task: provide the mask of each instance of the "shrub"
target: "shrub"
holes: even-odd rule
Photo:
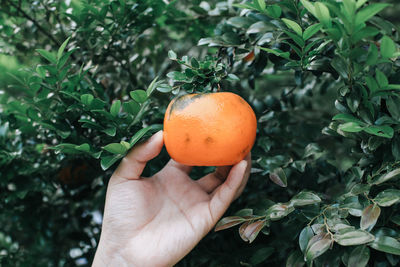
[[[117,163],[134,144],[161,128],[163,113],[171,96],[184,93],[224,90],[236,92],[246,98],[256,111],[258,120],[257,141],[252,153],[253,161],[252,175],[246,190],[217,225],[215,230],[229,230],[210,234],[179,264],[183,266],[235,266],[239,265],[298,266],[308,265],[325,266],[396,266],[400,261],[400,189],[399,182],[400,136],[398,34],[396,26],[379,15],[389,4],[363,0],[323,1],[290,0],[269,2],[254,0],[241,3],[221,2],[194,2],[179,4],[166,4],[162,1],[100,1],[60,3],[40,1],[29,7],[21,1],[4,1],[0,20],[4,29],[1,48],[28,68],[17,74],[1,94],[0,139],[1,201],[0,230],[1,261],[6,265],[90,265],[98,238],[106,183]],[[160,157],[147,166],[145,174],[155,173],[169,158],[164,150]],[[195,168],[194,179],[211,168]],[[36,55],[28,59],[23,55]]]

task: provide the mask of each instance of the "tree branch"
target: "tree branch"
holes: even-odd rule
[[[62,44],[57,40],[49,33],[42,27],[40,25],[38,22],[18,6],[13,3],[12,1],[6,0],[6,2],[7,2],[13,7],[26,18],[32,22],[37,28],[40,31],[48,37],[58,46],[59,46]]]

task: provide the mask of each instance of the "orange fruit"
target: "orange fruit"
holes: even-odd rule
[[[255,141],[257,125],[256,117],[253,110],[247,102],[237,94],[226,92],[221,92],[217,93],[190,94],[178,97],[171,101],[166,111],[164,119],[164,142],[167,150],[172,159],[180,163],[191,166],[218,166],[233,165],[241,161],[250,151]]]

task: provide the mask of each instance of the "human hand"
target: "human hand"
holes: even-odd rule
[[[240,162],[232,167],[218,167],[215,172],[207,175],[196,181],[192,180],[189,176],[192,167],[180,164],[171,159],[163,169],[150,178],[144,178],[140,177],[147,161],[156,157],[160,152],[163,146],[163,136],[161,131],[154,135],[146,142],[135,147],[122,161],[110,179],[107,191],[101,237],[92,266],[170,266],[176,263],[192,250],[195,246],[214,226],[227,209],[231,202],[241,194],[249,177],[251,165],[250,155]]]

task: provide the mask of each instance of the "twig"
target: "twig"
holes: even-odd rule
[[[26,18],[32,22],[37,28],[40,31],[48,37],[58,46],[59,46],[62,44],[58,41],[39,24],[35,19],[30,16],[21,8],[13,3],[12,1],[6,0],[6,1]]]

